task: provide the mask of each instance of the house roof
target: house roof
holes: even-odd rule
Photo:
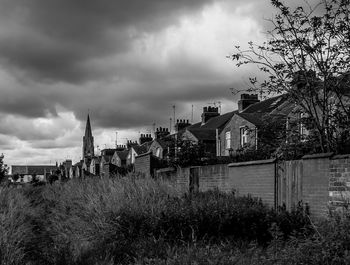
[[[76,163],[72,166],[75,167],[81,167],[83,163],[84,162],[80,161]]]
[[[234,114],[239,113],[237,112],[239,111],[235,110],[209,119],[203,126],[201,123],[201,122],[196,123],[187,127],[186,129],[190,131],[198,129],[223,129],[224,125],[232,118]]]
[[[103,149],[102,151],[101,149],[101,154],[103,154],[103,156],[113,156],[115,151],[117,150],[115,149]]]
[[[242,113],[244,112],[236,114],[246,120],[255,125],[260,125],[264,122],[262,120],[263,116],[267,113]]]
[[[211,118],[204,124],[202,126],[201,122],[196,123],[186,128],[186,130],[187,130],[193,134],[198,140],[215,140],[216,136],[216,129],[218,129],[220,134],[221,131],[227,123],[238,111],[236,110]]]
[[[125,150],[121,151],[116,151],[117,154],[121,160],[126,160],[129,153],[129,152],[128,150]]]
[[[91,159],[95,161],[95,163],[100,163],[101,159],[101,156],[95,156]]]
[[[263,117],[267,114],[275,115],[280,116],[288,115],[293,108],[294,108],[294,104],[289,101],[288,100],[285,94],[274,97],[265,100],[251,105],[241,112],[236,114],[239,116],[255,125],[260,126],[263,122]]]
[[[156,139],[152,142],[156,142],[164,149],[165,149],[169,146],[174,142],[174,139],[169,137],[165,138],[159,139]]]
[[[215,129],[211,129],[200,128],[196,129],[189,130],[190,134],[191,133],[199,140],[215,140],[216,136],[216,131]]]
[[[237,109],[236,111],[232,111],[210,119],[203,125],[202,124],[201,128],[208,129],[222,129],[227,122],[232,118],[234,114],[238,113]]]
[[[12,174],[16,174],[16,173],[20,174],[37,175],[44,175],[46,171],[46,173],[51,173],[49,172],[57,169],[57,167],[56,166],[50,165],[23,165],[19,166],[12,166]]]
[[[285,94],[274,97],[270,98],[269,98],[260,102],[258,102],[249,106],[240,113],[269,113],[280,106],[282,104],[286,101],[287,101],[287,98]]]
[[[135,150],[135,151],[137,154],[138,155],[142,154],[147,153],[148,150],[150,145],[150,142],[147,142],[141,145],[136,145],[131,147]]]

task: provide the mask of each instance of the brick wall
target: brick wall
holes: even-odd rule
[[[274,206],[275,198],[274,200],[275,191],[275,160],[262,160],[260,161],[254,161],[238,163],[233,163],[228,165],[229,171],[228,184],[226,184],[226,189],[235,189],[238,195],[245,195],[249,194],[255,197],[259,197],[266,203],[271,206]]]
[[[248,194],[261,199],[272,207],[276,204],[281,205],[285,204],[290,211],[300,200],[309,206],[311,215],[314,218],[327,216],[329,210],[340,210],[349,205],[350,201],[350,155],[333,156],[329,152],[325,154],[307,155],[300,160],[290,161],[281,161],[276,165],[275,160],[267,160],[238,163],[234,163],[227,165],[214,165],[198,167],[194,171],[199,177],[199,191],[205,191],[216,188],[225,192],[229,192],[235,189],[238,195],[244,195]],[[191,167],[185,168],[177,168],[176,171],[160,173],[158,175],[167,174],[166,178],[172,181],[173,185],[183,192],[189,192]]]
[[[330,158],[332,154],[327,153],[325,154],[308,155],[303,157],[302,184],[302,201],[308,204],[310,208],[310,212],[313,217],[322,217],[327,215],[328,211],[329,192],[328,190],[330,171]]]
[[[342,210],[349,205],[350,201],[350,155],[338,155],[340,156],[335,156],[330,160],[329,193],[329,205],[331,210]]]
[[[274,205],[274,179],[275,167],[274,160],[265,160],[263,161],[257,161],[241,163],[212,165],[198,167],[199,181],[199,191],[207,191],[217,188],[222,191],[226,192],[230,192],[234,190],[240,195],[250,194],[255,197],[260,197],[267,203],[272,206]],[[178,167],[176,171],[166,172],[158,171],[158,178],[165,178],[172,181],[174,186],[184,193],[189,191],[191,167],[183,168]]]
[[[218,164],[220,165],[215,165],[205,166],[199,167],[199,191],[206,191],[211,190],[217,188],[220,190],[225,191],[229,191],[230,189],[228,180],[229,176],[229,169],[227,165],[228,164]]]

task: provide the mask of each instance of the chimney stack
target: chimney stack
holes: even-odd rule
[[[183,119],[177,119],[177,121],[175,125],[175,127],[176,133],[182,130],[191,125],[191,122],[190,124],[188,118],[187,120]]]
[[[140,145],[141,145],[147,142],[151,142],[153,139],[151,135],[152,134],[141,134],[139,141]]]
[[[238,102],[238,108],[239,112],[241,112],[245,110],[245,109],[251,105],[256,103],[260,101],[257,94],[241,94],[241,98]]]
[[[164,137],[165,137],[170,134],[169,130],[168,128],[164,128],[160,127],[156,129],[155,135],[155,139],[160,139]]]
[[[138,145],[137,141],[127,140],[127,149],[129,149],[133,146]]]
[[[207,107],[203,107],[203,112],[201,116],[202,118],[202,125],[203,125],[210,119],[214,117],[216,117],[220,115],[218,109],[218,107],[213,107],[209,106]]]
[[[123,151],[127,148],[126,147],[125,145],[116,145],[116,151]]]

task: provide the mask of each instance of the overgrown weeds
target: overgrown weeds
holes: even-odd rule
[[[284,208],[274,211],[258,199],[250,197],[238,197],[233,193],[222,193],[217,190],[188,195],[182,195],[168,183],[130,176],[122,179],[95,179],[77,180],[40,187],[30,187],[19,189],[3,189],[0,193],[0,200],[1,225],[0,230],[1,264],[194,264],[263,264],[346,264],[350,247],[350,217],[334,218],[330,221],[318,224],[317,234],[301,204],[291,212],[287,212]]]

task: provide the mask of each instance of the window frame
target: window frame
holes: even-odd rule
[[[243,148],[245,147],[248,142],[249,127],[248,129],[247,126],[240,126],[240,147]]]
[[[226,131],[225,134],[225,149],[227,150],[231,149],[232,143],[232,138],[231,131]]]

